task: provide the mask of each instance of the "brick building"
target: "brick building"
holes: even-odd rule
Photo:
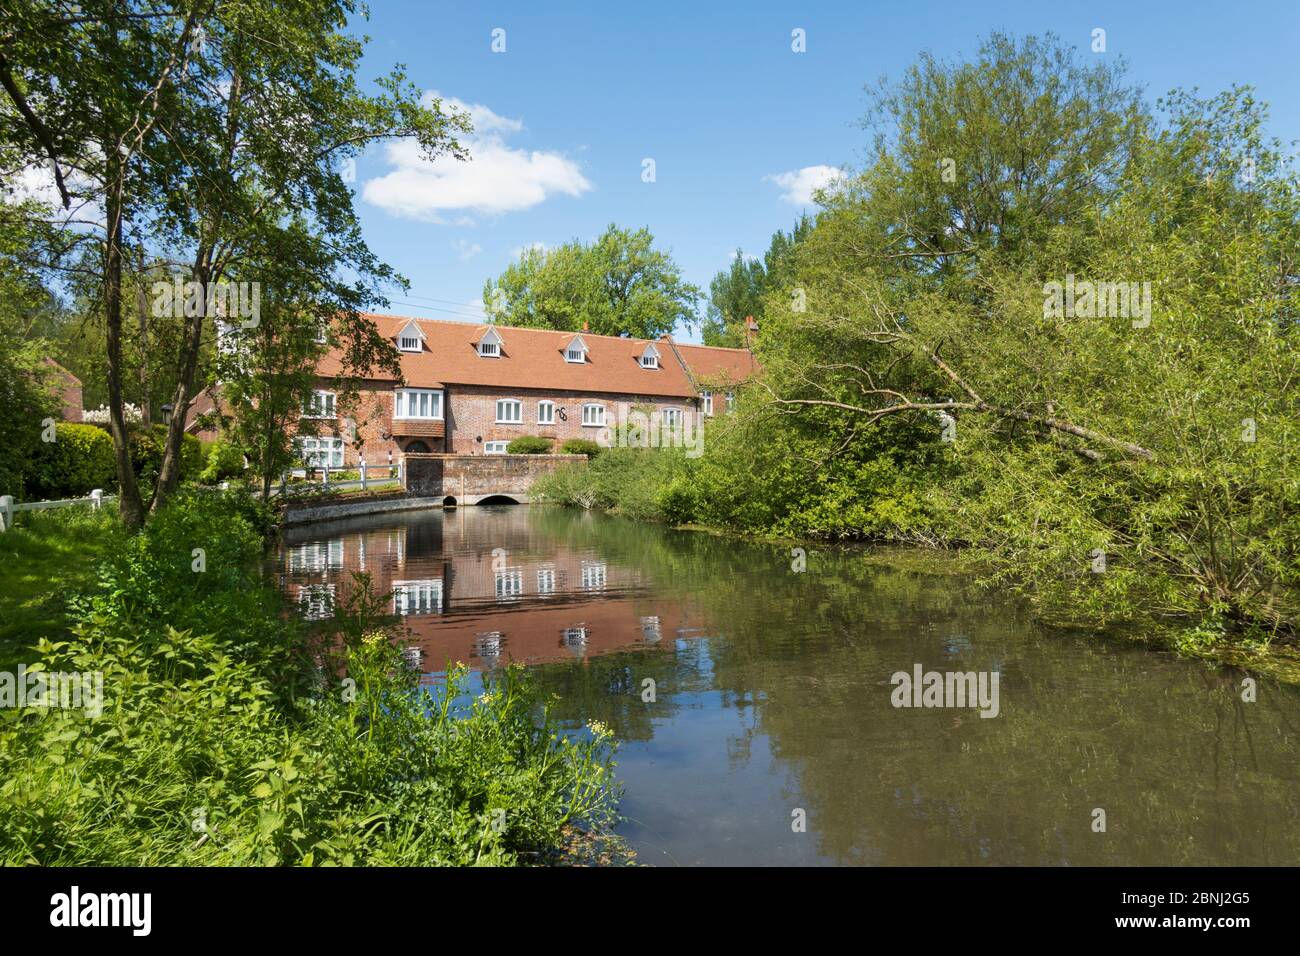
[[[59,397],[61,409],[60,414],[63,421],[79,423],[83,421],[83,393],[81,381],[68,370],[51,358],[46,357],[43,362],[50,371],[49,379],[51,392]]]
[[[369,317],[399,350],[402,378],[379,376],[361,382],[356,398],[345,401],[335,382],[342,369],[338,352],[328,352],[319,363],[317,387],[302,416],[314,422],[316,435],[297,438],[304,458],[309,464],[348,468],[362,459],[376,464],[406,453],[502,454],[511,440],[524,436],[551,438],[554,451],[567,439],[578,438],[609,444],[614,428],[633,422],[651,433],[697,434],[704,418],[729,411],[736,389],[757,369],[750,350],[677,344],[668,336],[653,340],[376,315]]]

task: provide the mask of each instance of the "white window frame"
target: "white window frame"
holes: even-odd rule
[[[344,540],[339,538],[300,545],[287,550],[289,574],[324,572],[328,570],[341,570],[344,562]]]
[[[497,424],[522,424],[522,401],[517,399],[498,399],[496,402],[496,418],[495,420]],[[517,413],[515,417],[511,418],[502,418],[503,406],[513,406]]]
[[[724,392],[726,412],[729,414],[734,411],[735,397],[735,393],[731,391]]]
[[[314,341],[319,344],[327,344],[328,338],[329,326],[327,322],[321,322],[317,324],[315,337]]]
[[[444,416],[443,401],[443,391],[436,389],[404,389],[396,389],[394,407],[394,419],[443,420]],[[436,400],[437,414],[424,415],[412,412],[413,399],[426,394],[431,396]]]
[[[640,363],[641,367],[647,369],[659,369],[659,360],[657,355],[649,354],[642,354]]]
[[[496,600],[501,601],[511,601],[519,599],[523,594],[523,568],[515,568],[505,568],[494,573],[494,588]]]
[[[334,420],[337,416],[337,397],[335,392],[327,390],[317,389],[312,392],[310,397],[302,408],[301,418],[305,418],[325,420]],[[319,414],[316,410],[318,406],[323,409]],[[328,413],[324,413],[324,406],[328,406]],[[329,401],[323,401],[321,397],[327,397]]]
[[[414,337],[409,337],[405,335],[400,335],[398,342],[398,347],[400,351],[409,352],[420,352],[422,349],[422,341],[418,336]]]
[[[713,416],[713,393],[709,390],[704,390],[700,392],[700,396],[702,411],[704,415]]]
[[[677,407],[664,407],[661,413],[661,421],[663,426],[669,428],[681,428],[684,418],[682,409]]]
[[[495,440],[493,441],[488,441],[484,443],[484,455],[502,455],[507,454],[507,450],[509,441]],[[499,450],[494,450],[494,446],[499,446]]]
[[[304,584],[300,587],[297,601],[300,613],[304,619],[309,621],[324,620],[333,617],[337,606],[335,585],[331,583]]]
[[[556,589],[556,570],[552,567],[540,568],[536,571],[537,582],[537,593],[540,595],[546,595],[555,593]]]
[[[341,437],[321,436],[301,436],[296,439],[297,443],[299,456],[309,468],[319,468],[324,467],[319,458],[320,454],[328,454],[327,464],[331,468],[342,468],[344,464],[344,441]]]
[[[481,357],[487,357],[496,358],[501,357],[503,343],[501,338],[494,328],[489,327],[480,338],[476,345],[476,350]]]
[[[575,336],[566,346],[564,352],[565,362],[575,364],[585,364],[588,350],[586,343],[580,336]]]
[[[443,607],[443,580],[439,579],[400,580],[392,582],[392,592],[394,613],[401,616],[428,614],[441,614]]]
[[[604,427],[606,424],[606,405],[599,403],[585,403],[582,407],[582,427]],[[599,420],[589,421],[589,411],[599,411],[598,416],[590,416]]]
[[[594,562],[582,561],[581,566],[581,587],[585,590],[603,590],[607,585],[607,564],[603,562]]]
[[[555,425],[555,402],[548,400],[538,401],[536,423],[540,425]],[[546,415],[542,414],[545,409]]]

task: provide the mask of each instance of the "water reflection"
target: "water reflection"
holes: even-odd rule
[[[600,516],[518,507],[361,519],[288,531],[279,569],[287,594],[309,618],[327,616],[351,587],[348,570],[368,570],[409,632],[408,651],[433,681],[449,659],[486,671],[511,661],[528,661],[561,716],[575,723],[603,720],[622,741],[618,772],[626,787],[626,832],[645,862],[769,864],[1295,864],[1300,861],[1300,774],[1297,769],[1300,693],[1261,681],[1257,703],[1241,701],[1241,675],[1137,648],[1048,632],[1034,626],[1017,606],[977,590],[959,576],[912,573],[839,548],[810,552],[806,574],[791,573],[786,549],[652,527]],[[895,709],[890,702],[890,675],[919,665],[928,670],[997,671],[1002,679],[1000,716],[984,720],[972,709]],[[1107,833],[1091,830],[1095,808],[1107,810]],[[802,812],[807,832],[792,826]]]

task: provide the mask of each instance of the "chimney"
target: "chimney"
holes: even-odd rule
[[[752,346],[752,341],[756,336],[758,332],[758,324],[752,315],[745,317],[745,342],[747,348]]]
[[[590,332],[589,326],[589,322],[586,320],[584,320],[582,331],[585,332]]]

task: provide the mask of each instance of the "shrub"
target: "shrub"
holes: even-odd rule
[[[542,436],[522,436],[511,441],[507,447],[507,454],[545,454],[550,453],[553,446],[553,440]]]
[[[592,458],[602,452],[602,447],[592,440],[575,438],[571,438],[562,443],[560,447],[560,454],[582,454]]]
[[[116,470],[112,437],[105,431],[92,425],[58,422],[56,426],[56,441],[41,442],[36,448],[31,467],[26,476],[26,496],[30,499],[54,499],[85,496],[98,487],[108,492],[116,489]]]
[[[234,444],[224,439],[219,439],[207,445],[206,461],[197,479],[204,484],[215,484],[223,480],[240,477],[245,473],[243,452]]]
[[[156,481],[161,468],[167,435],[167,425],[156,424],[146,428],[140,427],[132,429],[129,433],[128,442],[134,471],[143,488],[151,487]],[[193,435],[183,434],[180,455],[180,481],[191,481],[198,478],[202,469],[202,454],[200,441]]]
[[[47,670],[103,674],[103,707],[0,709],[0,865],[425,865],[516,864],[559,849],[572,826],[607,828],[617,794],[611,775],[609,733],[601,724],[566,733],[515,670],[485,680],[480,694],[472,694],[465,668],[453,668],[437,696],[423,689],[395,643],[374,625],[381,601],[362,574],[329,632],[309,655],[301,621],[284,614],[279,594],[260,575],[259,506],[245,495],[182,491],[112,557],[93,596],[73,603],[70,634],[40,641],[36,651]],[[194,546],[208,549],[202,574],[191,566]],[[350,693],[339,693],[346,674]]]

